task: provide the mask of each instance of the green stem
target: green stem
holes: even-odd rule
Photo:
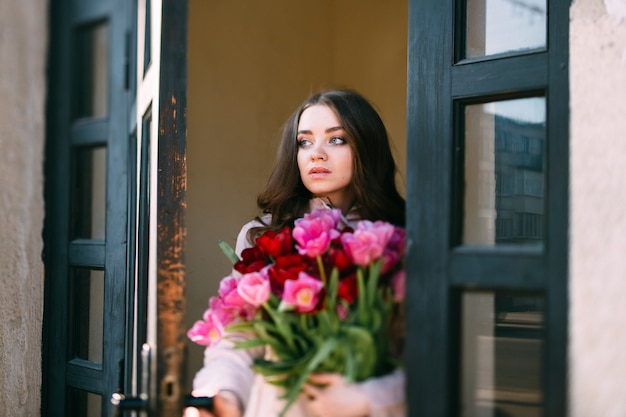
[[[294,349],[294,341],[292,332],[289,323],[281,319],[272,308],[268,301],[262,306],[268,314],[276,325],[279,331],[284,338],[287,344],[290,349]]]
[[[320,271],[320,276],[323,283],[326,284],[327,282],[327,280],[324,266],[323,261],[321,255],[318,255],[317,257],[317,261],[318,267]]]

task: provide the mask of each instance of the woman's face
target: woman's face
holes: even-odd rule
[[[348,211],[353,203],[354,195],[351,185],[353,174],[353,152],[346,139],[346,134],[336,114],[327,105],[313,105],[302,112],[298,125],[297,139],[298,145],[297,161],[302,182],[305,186],[314,196],[327,198],[334,207],[342,209],[344,213]]]

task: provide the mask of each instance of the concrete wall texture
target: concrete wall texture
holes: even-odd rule
[[[571,21],[570,32],[570,127],[570,188],[571,192],[570,263],[569,285],[570,289],[569,344],[570,376],[570,417],[587,417],[592,416],[613,417],[626,416],[626,321],[623,314],[626,280],[626,141],[626,0],[574,0],[570,12]]]
[[[19,416],[30,417],[39,415],[41,378],[41,343],[43,300],[42,230],[44,214],[43,190],[44,130],[44,106],[46,89],[45,68],[47,53],[47,0],[23,0],[19,1],[0,1],[0,98],[2,105],[0,113],[0,407],[0,416]]]

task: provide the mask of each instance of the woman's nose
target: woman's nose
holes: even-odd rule
[[[311,158],[313,161],[320,160],[325,160],[327,157],[327,155],[321,147],[322,146],[316,145],[312,150],[311,154]]]

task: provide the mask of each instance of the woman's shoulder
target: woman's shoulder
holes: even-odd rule
[[[271,222],[271,214],[267,214],[261,217],[261,221],[258,219],[254,219],[250,221],[243,225],[237,237],[235,251],[239,257],[244,249],[252,247],[252,244],[248,240],[248,235],[249,231],[253,228],[265,226]]]

